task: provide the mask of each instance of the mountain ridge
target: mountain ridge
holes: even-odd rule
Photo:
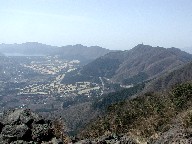
[[[155,77],[167,71],[175,68],[183,64],[191,61],[192,59],[192,55],[180,50],[176,48],[170,48],[154,47],[147,45],[140,44],[130,50],[123,51],[111,52],[101,57],[100,57],[83,67],[82,72],[92,76],[96,75],[97,76],[104,76],[108,78],[112,78],[110,79],[115,82],[125,83],[127,82],[123,82],[123,80],[131,78],[134,76],[140,75],[141,71],[147,78],[145,79],[150,79]],[[102,65],[104,65],[107,67],[102,67]]]
[[[11,55],[12,54],[31,55],[37,56],[42,55],[58,55],[65,59],[69,59],[88,60],[93,60],[97,58],[106,54],[111,51],[111,50],[97,46],[89,46],[91,47],[84,46],[80,44],[63,46],[61,47],[48,45],[36,42],[25,42],[27,43],[17,44],[0,44],[0,52],[3,53]]]

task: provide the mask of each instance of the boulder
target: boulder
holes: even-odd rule
[[[28,109],[17,109],[13,110],[10,110],[4,113],[2,119],[0,123],[0,144],[44,144],[62,144],[62,141],[56,138],[56,137],[53,130],[52,123],[50,120],[46,120],[37,114],[33,112]]]
[[[5,126],[2,130],[1,136],[2,134],[2,139],[5,141],[11,142],[17,140],[27,140],[29,141],[31,136],[31,132],[29,128],[24,124],[20,125],[5,125]]]
[[[32,112],[28,109],[14,109],[16,110],[9,111],[4,114],[3,119],[3,124],[6,125],[13,125],[17,124],[17,125],[21,124],[25,124],[29,126],[33,123],[33,122],[38,123],[38,122],[43,120],[43,118],[36,114]]]
[[[24,109],[20,115],[20,121],[23,123],[28,124],[26,125],[31,126],[32,123],[40,123],[45,124],[45,120],[37,114],[32,112],[28,109]]]
[[[6,111],[3,116],[3,120],[2,121],[4,125],[11,125],[18,124],[19,120],[20,114],[22,110],[8,110],[10,111]]]
[[[54,136],[52,127],[48,124],[33,124],[32,133],[32,139],[35,141],[39,141],[37,142],[44,141],[50,141]]]

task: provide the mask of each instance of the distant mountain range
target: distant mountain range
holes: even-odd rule
[[[71,45],[60,47],[47,45],[35,42],[26,42],[28,43],[18,44],[0,44],[0,52],[5,54],[6,55],[11,55],[15,56],[20,55],[31,55],[35,56],[48,55],[58,55],[62,57],[62,58],[69,59],[88,60],[92,60],[104,55],[110,52],[110,50],[97,46],[93,46],[89,47],[78,44],[76,45]]]
[[[83,67],[82,71],[81,69],[81,74],[92,77],[105,77],[109,78],[113,81],[116,82],[120,82],[127,85],[136,83],[140,82],[157,77],[159,75],[167,72],[177,68],[182,65],[191,61],[192,61],[192,55],[181,50],[176,48],[170,48],[154,47],[147,45],[140,44],[130,50],[125,51],[121,51],[111,52],[95,60]]]

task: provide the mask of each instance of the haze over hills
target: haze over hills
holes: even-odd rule
[[[58,47],[54,47],[38,43],[27,43],[23,44],[7,45],[4,44],[0,45],[0,52],[5,53],[28,55],[34,55],[42,57],[8,57],[2,58],[1,68],[2,78],[2,106],[10,107],[8,105],[21,105],[27,101],[22,101],[17,97],[15,95],[21,94],[21,97],[31,94],[36,98],[39,96],[37,104],[30,101],[30,104],[24,105],[30,108],[33,107],[35,111],[45,113],[50,116],[49,112],[56,114],[54,115],[60,114],[65,121],[68,128],[68,132],[75,133],[81,128],[85,126],[90,120],[94,119],[103,112],[112,104],[126,100],[133,96],[134,96],[143,91],[142,89],[154,91],[170,87],[174,84],[184,82],[191,79],[191,64],[188,63],[192,61],[192,55],[180,50],[176,48],[170,48],[154,47],[147,45],[139,44],[130,50],[122,51],[111,51],[97,46],[93,47],[88,47],[81,45]],[[89,63],[81,67],[73,61],[64,61],[63,59],[93,60]],[[5,96],[12,85],[15,87],[9,97]],[[17,101],[10,104],[4,101],[14,98],[18,98]],[[45,98],[49,97],[51,99],[46,99],[47,104],[44,104],[43,99],[41,95]],[[55,69],[55,74],[49,74],[43,72],[51,72]],[[185,64],[189,65],[180,70]],[[19,93],[15,93],[14,91],[19,91]],[[59,57],[55,57],[55,55],[59,55]],[[29,98],[33,100],[33,96]],[[152,80],[149,82],[146,80]]]
[[[9,143],[13,144],[20,143],[52,143],[56,144],[63,143],[86,144],[147,144],[192,143],[192,7],[192,0],[161,0],[157,1],[151,0],[144,1],[118,0],[46,0],[2,0],[0,6],[0,79],[0,143]],[[35,113],[56,121],[52,123],[48,120],[39,119]],[[31,109],[34,113],[25,109]],[[63,142],[58,139],[62,138]]]
[[[141,121],[144,119],[153,130],[150,134],[156,132],[157,127],[161,133],[161,119],[164,127],[168,125],[167,120],[170,122],[172,116],[167,113],[168,109],[167,105],[173,106],[171,112],[174,114],[181,111],[177,111],[177,107],[170,103],[171,97],[166,93],[167,98],[152,92],[159,90],[168,90],[176,84],[192,80],[191,67],[192,55],[180,50],[176,48],[168,48],[156,47],[140,44],[130,50],[122,51],[112,51],[98,47],[88,47],[80,45],[60,47],[54,47],[36,43],[24,43],[26,44],[16,45],[11,54],[20,52],[25,56],[10,57],[1,57],[1,90],[1,100],[0,102],[1,108],[6,109],[15,107],[20,108],[29,108],[42,114],[47,117],[57,117],[60,115],[66,123],[67,132],[74,135],[88,124],[92,120],[94,121],[99,115],[100,119],[90,127],[83,133],[88,136],[96,133],[96,136],[100,136],[108,131],[119,134],[129,132],[129,128],[138,129],[141,133],[144,128],[144,134],[148,134],[147,127],[142,127],[143,123]],[[64,60],[67,59],[78,59],[82,60],[96,58],[96,59],[84,66],[79,65],[79,61],[73,60]],[[4,53],[8,52],[13,46],[4,46],[2,49]],[[164,118],[158,112],[165,114],[168,119]],[[159,119],[156,124],[156,119],[151,121],[150,117]],[[105,112],[112,107],[112,112],[107,113]],[[33,54],[37,56],[31,56],[24,57],[29,54]],[[178,103],[177,98],[173,103]],[[105,115],[103,120],[101,117]]]
[[[192,55],[181,50],[176,48],[170,48],[154,47],[147,45],[140,44],[130,50],[113,52],[107,54],[99,58],[83,67],[81,71],[82,74],[85,74],[91,76],[98,76],[110,78],[112,81],[116,82],[120,82],[124,84],[131,84],[134,82],[141,82],[141,81],[153,78],[168,71],[176,68],[192,60]]]
[[[8,55],[14,56],[20,55],[25,56],[29,55],[34,56],[56,55],[58,55],[65,59],[76,59],[85,61],[86,60],[92,60],[104,55],[111,51],[110,50],[97,46],[93,46],[89,47],[85,46],[79,44],[75,45],[61,46],[63,47],[52,46],[35,42],[26,42],[28,43],[18,44],[0,44],[0,52],[5,54]]]

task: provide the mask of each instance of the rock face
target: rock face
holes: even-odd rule
[[[51,121],[43,119],[42,117],[32,112],[28,109],[17,109],[13,110],[10,110],[4,113],[3,117],[0,123],[0,144],[10,144],[8,143],[15,144],[38,144],[45,143],[43,144],[53,143],[54,140],[54,144],[62,144],[61,140],[59,140],[55,137],[54,132],[53,126],[51,122]]]

